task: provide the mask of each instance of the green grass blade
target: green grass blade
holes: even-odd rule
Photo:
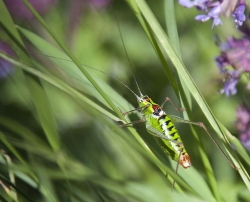
[[[47,98],[46,94],[43,88],[42,84],[38,79],[31,75],[26,74],[26,79],[29,87],[30,93],[40,121],[46,135],[48,141],[53,150],[56,152],[60,149],[60,142],[56,127],[56,124],[48,101]]]
[[[168,35],[171,43],[176,52],[181,59],[181,54],[179,40],[177,28],[175,17],[175,10],[174,3],[176,3],[172,0],[165,0],[165,6],[164,4],[165,11],[165,15],[167,30]]]
[[[154,38],[153,33],[145,20],[137,5],[132,1],[128,1],[129,3],[129,5],[135,14],[138,20],[143,28],[149,39],[154,49],[157,54],[159,59],[164,67],[165,67],[164,69],[166,72],[168,78],[177,96],[179,93],[179,92],[177,84],[175,80],[175,78],[171,72],[170,68],[165,59],[164,56],[161,51],[159,46],[156,41],[155,36]]]
[[[78,68],[71,60],[67,55],[54,46],[38,36],[31,32],[23,28],[18,27],[22,34],[42,53],[44,57],[53,56],[48,58],[54,63],[68,75],[82,86],[81,88],[78,87],[81,91],[95,97],[96,98],[105,105],[110,108],[110,106],[106,104],[105,100],[103,98],[89,82],[84,75],[82,75]],[[113,103],[117,106],[123,111],[128,111],[135,108],[128,104],[128,103],[121,95],[116,92],[111,88],[97,76],[98,72],[96,74],[91,72],[92,69],[87,67],[89,72],[98,84],[105,92],[109,92],[109,96]],[[49,67],[44,67],[43,71],[50,71]],[[111,119],[118,120],[118,118],[114,118],[113,114]],[[110,112],[107,116],[111,116]]]
[[[172,0],[165,0],[165,12],[167,28],[168,34],[171,44],[175,50],[175,51],[181,60],[181,54],[178,35],[176,22],[175,17],[175,12],[174,1]],[[217,201],[221,201],[221,198],[218,187],[212,167],[206,154],[204,150],[204,148],[202,144],[199,140],[199,138],[193,126],[190,126],[194,136],[197,142],[198,149],[200,153],[202,161],[203,162],[210,185],[211,188]],[[182,85],[181,90],[182,88],[182,94],[186,96],[184,97],[188,99],[183,100],[185,108],[187,105],[189,110],[192,109],[191,97],[189,92],[183,80],[179,74],[180,82],[178,82]],[[185,118],[190,117],[188,118],[192,120],[192,114],[187,112],[183,114]]]
[[[33,74],[41,79],[42,79],[63,90],[75,97],[76,97],[76,100],[81,100],[85,101],[84,98],[84,96],[75,90],[65,84],[66,83],[61,82],[55,78],[46,75],[36,70],[14,60],[5,55],[0,53],[0,56],[6,59],[16,65],[21,67],[24,70],[31,74]],[[152,154],[150,151],[149,155],[151,160],[153,160],[165,173],[165,170],[172,175],[176,175],[171,169],[166,167],[159,162]],[[135,137],[140,143],[143,147],[144,149],[149,150],[149,149],[145,144],[137,133],[131,128],[132,131]],[[186,189],[193,190],[178,176],[176,176],[177,181],[181,183]],[[94,113],[94,116],[98,116],[100,114],[98,113]],[[95,111],[91,110],[89,111],[92,113]],[[92,109],[90,108],[85,108],[88,109]],[[190,192],[194,192],[194,193],[196,192],[192,191]],[[164,170],[163,168],[164,166]]]
[[[102,89],[91,76],[82,66],[80,62],[75,57],[61,41],[53,31],[49,27],[46,23],[31,5],[27,0],[22,0],[24,3],[36,18],[39,22],[48,32],[58,44],[62,49],[70,58],[77,66],[79,69],[86,77],[90,82],[102,96],[110,106],[116,113],[119,117],[120,118],[125,121],[125,119],[121,114],[119,111],[106,94]]]
[[[40,118],[46,134],[49,141],[54,150],[58,150],[59,149],[58,138],[55,127],[55,124],[53,124],[53,119],[51,115],[51,113],[47,114],[45,113],[49,112],[47,104],[46,103],[48,102],[40,102],[41,100],[45,101],[46,100],[45,95],[41,90],[38,94],[39,86],[38,81],[37,81],[29,75],[25,75],[28,83],[33,85],[34,84],[34,86],[28,86],[36,108],[38,112]],[[1,0],[1,4],[3,4],[1,8],[4,14],[5,18],[0,22],[2,23],[9,34],[22,50],[24,46],[20,36],[19,35],[13,22],[5,6]],[[21,57],[26,61],[26,57],[23,57],[24,53],[21,53]]]
[[[136,2],[146,20],[153,31],[157,39],[165,52],[169,57],[176,68],[180,76],[185,83],[190,92],[202,110],[207,119],[222,141],[223,140],[227,145],[229,143],[225,140],[226,138],[224,134],[223,134],[217,122],[217,121],[209,108],[203,97],[200,93],[198,89],[184,65],[179,58],[172,47],[168,40],[168,39],[153,15],[143,0],[137,0]],[[241,167],[243,165],[240,165],[233,157],[232,159],[233,161],[237,167]],[[243,178],[247,178],[245,174],[241,172],[240,173]],[[249,181],[245,184],[250,188],[249,183]],[[229,153],[230,156],[230,152],[235,152],[231,149]]]
[[[14,23],[8,11],[5,6],[4,2],[2,1],[0,1],[0,8],[1,16],[0,21],[5,30],[12,36],[13,36],[13,38],[18,44],[22,44],[23,46],[23,43],[21,38],[17,31]]]
[[[112,102],[102,89],[102,88],[99,87],[96,82],[90,75],[82,66],[80,63],[74,56],[66,47],[60,40],[53,32],[48,26],[45,22],[40,16],[28,2],[27,0],[23,0],[24,3],[29,9],[37,19],[44,27],[50,34],[58,44],[69,57],[77,66],[80,70],[86,77],[90,82],[102,96],[110,106],[111,107],[113,111],[115,111],[119,118],[125,121],[126,121],[124,116],[122,116],[122,115],[117,108]],[[144,144],[142,140],[136,135],[136,139],[144,146]],[[135,131],[131,129],[128,129],[134,134]]]

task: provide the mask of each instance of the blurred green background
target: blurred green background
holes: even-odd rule
[[[216,185],[208,181],[207,170],[202,163],[196,140],[192,135],[189,125],[180,123],[176,125],[192,161],[192,167],[185,170],[180,167],[178,172],[184,181],[178,180],[172,192],[172,178],[168,175],[174,172],[176,163],[164,154],[151,135],[147,132],[144,123],[133,125],[137,132],[144,141],[135,136],[126,128],[117,128],[122,123],[96,90],[68,58],[38,21],[34,18],[23,18],[14,13],[10,13],[26,48],[25,53],[15,44],[15,40],[3,25],[1,31],[1,39],[10,46],[22,63],[18,65],[11,64],[12,72],[5,78],[0,81],[0,130],[2,155],[0,160],[1,182],[6,186],[0,189],[1,201],[14,201],[185,201],[249,201],[250,196],[244,183],[239,175],[229,164],[202,129],[198,128],[197,131],[204,146],[204,150],[213,169]],[[161,104],[165,97],[170,97],[176,106],[181,106],[169,82],[155,51],[133,12],[126,1],[67,1],[48,1],[49,9],[43,12],[42,17],[51,29],[71,51],[82,64],[98,69],[120,80],[136,93],[138,92],[122,42],[123,38],[127,52],[142,93],[148,95],[157,103]],[[223,25],[211,29],[212,21],[201,24],[195,21],[194,17],[200,13],[195,9],[185,9],[175,1],[176,20],[179,36],[182,59],[189,72],[217,118],[232,134],[237,136],[234,126],[236,108],[240,102],[240,96],[225,97],[217,92],[222,88],[219,72],[213,59],[221,52],[213,39],[217,34],[223,41],[229,36],[240,36],[230,19],[223,19]],[[133,94],[121,84],[108,76],[90,68],[85,69],[91,74],[115,105],[125,112],[138,106]],[[165,1],[148,0],[147,3],[165,31],[166,29]],[[215,133],[194,101],[191,111],[194,121],[204,122],[212,134]],[[183,117],[169,103],[163,108],[167,113]],[[136,113],[128,116],[128,120],[138,120],[141,116]],[[170,60],[165,57],[175,77],[177,76]],[[29,65],[36,73],[25,70],[25,64]],[[1,17],[2,21],[7,20],[7,14]],[[16,192],[10,189],[8,194],[10,185],[16,188]],[[119,24],[122,36],[119,33],[116,16]],[[30,59],[20,60],[28,55]],[[214,193],[214,189],[218,189],[218,193]],[[30,33],[40,36],[40,39]],[[25,32],[23,28],[31,32]],[[250,168],[248,163],[246,170]],[[9,157],[11,162],[6,161]]]

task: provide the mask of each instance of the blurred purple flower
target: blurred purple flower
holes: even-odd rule
[[[220,73],[225,75],[226,81],[224,82],[224,86],[222,90],[219,92],[224,93],[228,96],[236,94],[237,91],[236,86],[238,82],[238,80],[241,74],[246,72],[250,74],[250,42],[249,38],[245,36],[245,37],[241,39],[229,38],[228,37],[227,42],[220,44],[221,51],[221,55],[215,58],[216,63],[219,69]],[[234,71],[229,71],[226,66],[230,66],[233,67]]]
[[[94,7],[97,7],[95,8],[101,9],[107,7],[111,2],[111,0],[88,0],[89,2],[90,3],[94,5]]]
[[[249,152],[250,150],[250,139],[249,139],[245,141],[241,141],[242,143]]]
[[[236,26],[237,29],[239,25],[240,26],[241,26],[245,20],[246,18],[245,14],[244,13],[246,6],[247,5],[240,4],[236,9],[232,15],[234,19]]]
[[[34,18],[33,14],[32,14],[22,1],[23,0],[4,0],[4,2],[11,15],[17,18],[17,19],[26,20],[33,20]],[[39,14],[43,14],[49,11],[57,2],[57,0],[29,0],[29,2]]]
[[[13,70],[12,67],[11,63],[1,58],[0,59],[0,79],[2,79],[8,76],[12,71]],[[1,51],[11,56],[15,56],[14,52],[11,49],[6,43],[0,41],[0,51]]]
[[[12,72],[12,68],[11,64],[7,61],[1,58],[0,61],[0,80],[6,77]]]
[[[220,25],[222,25],[222,22],[220,18],[221,12],[222,11],[221,6],[217,6],[213,8],[212,8],[208,14],[208,15],[212,20],[213,18],[213,22],[212,29],[215,24],[215,26]]]
[[[211,18],[207,15],[201,14],[202,15],[197,15],[195,18],[195,20],[202,22],[204,22],[210,19]]]
[[[237,118],[236,127],[238,131],[242,132],[247,130],[247,125],[250,124],[250,110],[246,107],[242,105],[239,107],[238,108],[236,114],[237,112]]]
[[[237,109],[236,113],[237,117],[236,124],[235,123],[236,128],[239,133],[239,138],[242,143],[246,148],[246,149],[250,151],[250,109],[247,107],[243,105],[242,105]]]
[[[205,12],[207,14],[196,15],[195,20],[202,22],[208,21],[209,19],[213,20],[213,23],[212,28],[218,25],[222,25],[222,22],[220,18],[221,15],[224,14],[228,17],[231,13],[233,17],[237,27],[242,25],[246,18],[244,13],[246,6],[245,0],[240,0],[238,3],[238,0],[192,0],[179,0],[179,4],[187,8],[192,8],[190,7],[196,6],[197,9]]]
[[[219,56],[215,58],[216,64],[218,67],[221,74],[223,74],[225,69],[224,67],[226,67],[228,65],[227,58],[223,56]]]
[[[192,8],[190,7],[196,6],[197,8],[197,9],[205,11],[207,11],[207,8],[208,4],[212,1],[210,0],[193,0],[195,1],[187,0],[179,0],[179,4],[180,4],[185,7],[188,8]]]
[[[249,38],[245,37],[241,39],[236,39],[232,37],[227,39],[227,42],[220,44],[221,51],[221,55],[215,58],[218,67],[219,67],[221,73],[223,73],[225,69],[225,67],[229,65],[240,72],[250,72],[250,65],[249,67],[250,61],[250,42]]]
[[[195,17],[195,20],[202,22],[204,22],[210,19],[213,19],[213,23],[212,28],[213,28],[215,24],[215,26],[220,25],[222,25],[222,22],[220,18],[221,12],[221,7],[219,6],[217,6],[213,8],[208,13],[207,15],[202,14],[204,15],[199,15]]]
[[[224,87],[220,91],[221,94],[226,93],[224,94],[228,97],[231,95],[233,95],[237,93],[236,85],[237,85],[239,77],[239,75],[238,71],[227,71],[227,78],[225,82],[224,83]]]

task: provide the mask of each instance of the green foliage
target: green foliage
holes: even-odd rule
[[[59,6],[43,19],[33,8],[29,7],[36,16],[36,27],[16,21],[16,25],[2,2],[0,3],[2,34],[11,44],[18,56],[14,58],[0,52],[0,57],[10,62],[15,68],[12,74],[0,84],[1,92],[0,137],[2,153],[0,160],[1,181],[0,200],[5,201],[148,201],[235,201],[250,201],[246,191],[250,188],[248,171],[250,164],[249,154],[235,137],[230,134],[226,126],[217,119],[207,103],[206,99],[213,104],[208,98],[214,91],[205,99],[197,86],[205,86],[204,75],[196,75],[196,68],[188,70],[184,64],[196,66],[200,61],[199,53],[202,49],[198,43],[193,61],[186,58],[186,52],[182,50],[183,60],[181,56],[182,45],[195,38],[189,37],[187,42],[181,31],[179,41],[176,24],[185,27],[174,13],[173,1],[166,1],[166,17],[158,15],[161,23],[167,21],[168,37],[153,13],[164,5],[152,1],[150,7],[142,0],[130,0],[126,2],[115,1],[113,6],[105,10],[85,9],[81,21],[72,34],[68,36],[69,23],[62,28],[58,24],[66,21],[65,8]],[[135,108],[137,103],[132,93],[117,81],[93,69],[98,69],[119,79],[137,93],[137,91],[122,44],[115,18],[114,11],[116,12],[118,20],[130,59],[141,89],[159,104],[168,95],[178,107],[182,103],[187,109],[183,117],[205,123],[210,132],[238,168],[238,171],[234,170],[202,129],[181,123],[177,125],[187,150],[191,157],[192,167],[187,169],[179,168],[178,174],[175,174],[176,163],[162,151],[153,138],[145,129],[143,124],[134,125],[136,127],[118,128],[120,124],[140,119],[140,114],[136,113],[131,116],[124,118],[119,111],[118,107],[124,112]],[[196,84],[192,76],[201,77]],[[201,61],[205,63],[211,58],[203,57]],[[171,188],[173,180],[176,180],[175,189]],[[172,113],[171,105],[166,111]],[[215,55],[212,45],[209,50]],[[224,111],[231,107],[224,105]],[[209,32],[206,26],[202,31]],[[230,146],[233,142],[235,149]]]

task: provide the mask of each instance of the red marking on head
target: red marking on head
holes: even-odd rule
[[[182,167],[186,169],[187,168],[191,166],[191,163],[189,155],[186,153],[182,154],[181,154],[179,162]]]
[[[161,107],[158,105],[153,105],[152,107],[154,111],[159,108]]]

